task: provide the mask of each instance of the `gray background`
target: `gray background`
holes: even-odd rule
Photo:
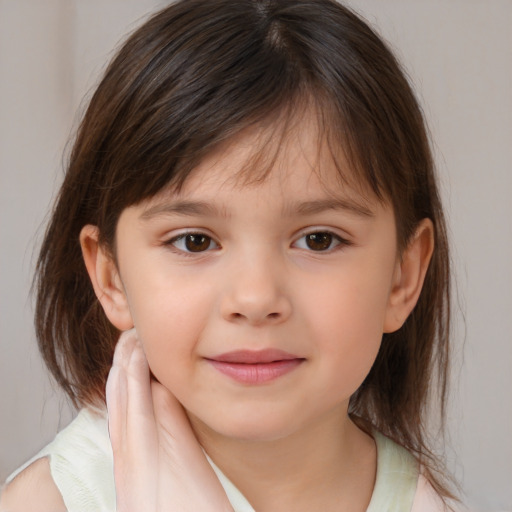
[[[450,468],[460,480],[475,511],[512,510],[512,269],[512,2],[508,0],[354,0],[349,3],[379,28],[404,62],[420,96],[432,131],[453,243],[459,300],[455,304],[454,348],[456,361],[449,418],[448,458]],[[89,94],[117,41],[140,22],[142,16],[165,3],[155,0],[0,0],[0,461],[0,480],[42,446],[72,417],[61,395],[50,386],[34,343],[29,285],[46,212],[62,176],[61,156],[69,134],[76,125],[85,94]]]

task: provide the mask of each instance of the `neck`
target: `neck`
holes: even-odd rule
[[[270,440],[249,440],[228,438],[210,430],[196,419],[190,418],[200,443],[215,463],[242,493],[258,512],[277,510],[298,512],[303,510],[344,511],[364,511],[369,503],[375,482],[376,466],[376,449],[373,439],[356,427],[343,410],[331,412],[314,423],[283,438]]]

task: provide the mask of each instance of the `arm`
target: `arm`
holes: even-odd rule
[[[23,471],[11,482],[3,489],[0,499],[0,512],[66,512],[66,508],[61,495],[51,476],[49,460],[45,457],[37,460]]]

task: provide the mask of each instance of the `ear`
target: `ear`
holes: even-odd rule
[[[397,264],[394,277],[393,286],[389,297],[384,326],[384,332],[389,333],[398,330],[404,323],[418,301],[434,248],[434,228],[431,220],[426,218],[421,221]]]
[[[87,225],[82,228],[80,235],[80,243],[85,264],[96,295],[102,306],[106,315],[112,324],[121,331],[127,330],[133,327],[133,323],[128,303],[122,282],[116,265],[110,253],[103,247],[99,243],[99,231],[97,227],[92,225]]]

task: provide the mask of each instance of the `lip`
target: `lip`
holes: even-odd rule
[[[277,379],[291,372],[299,366],[305,359],[296,355],[292,354],[276,349],[267,349],[258,351],[244,350],[240,350],[225,353],[206,359],[215,369],[234,380],[241,383],[246,384],[253,385],[266,383]]]

